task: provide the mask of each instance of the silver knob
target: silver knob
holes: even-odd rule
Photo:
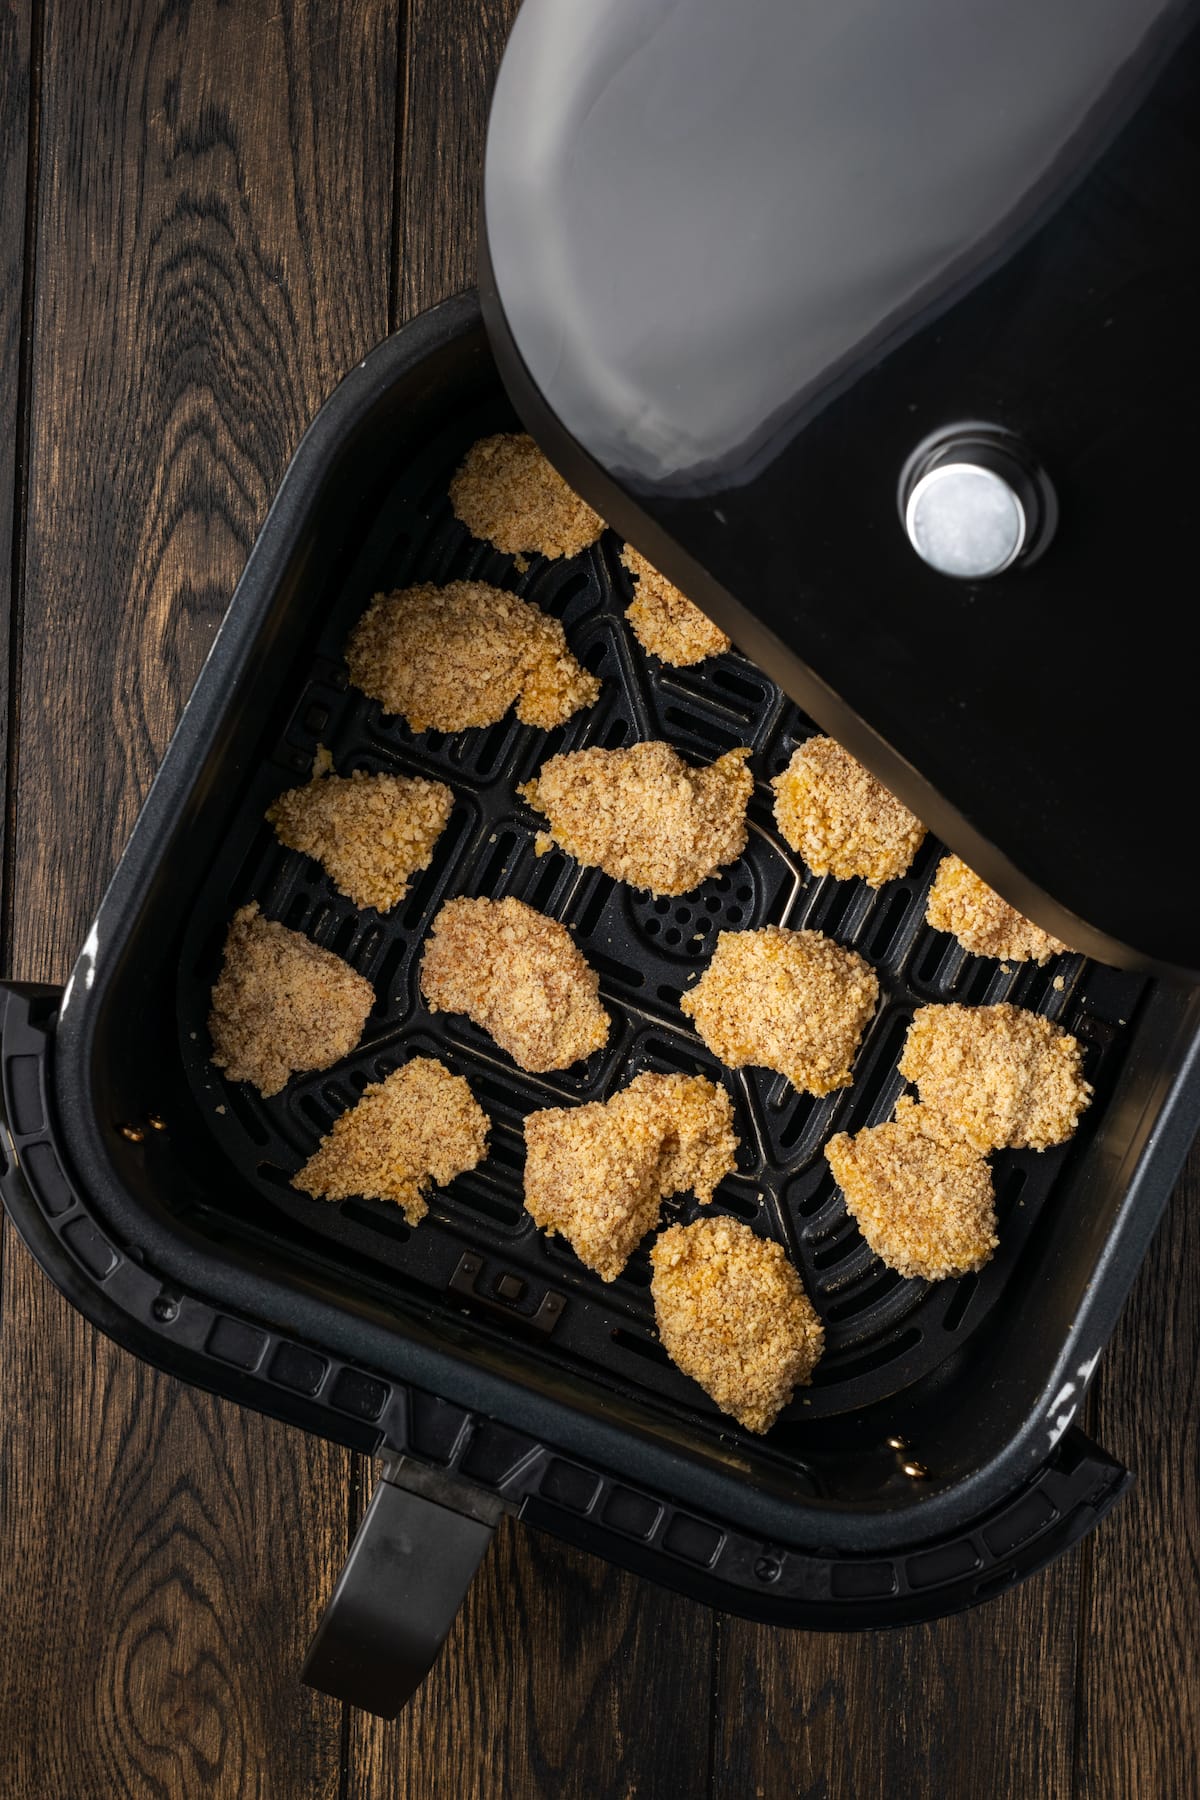
[[[1052,532],[1056,510],[1050,484],[1010,435],[994,428],[977,427],[945,432],[919,448],[907,463],[900,486],[901,518],[911,546],[928,566],[949,577],[971,582],[992,577],[1039,552]]]
[[[969,580],[995,576],[1015,562],[1026,542],[1029,524],[1019,495],[999,473],[977,464],[957,461],[930,469],[913,487],[905,511],[905,525],[912,546],[927,564],[946,575]]]

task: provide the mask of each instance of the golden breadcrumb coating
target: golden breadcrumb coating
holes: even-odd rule
[[[1040,964],[1067,950],[1066,945],[1023,916],[953,854],[941,859],[928,898],[926,920],[933,928],[952,933],[963,948],[974,954],[1017,962],[1033,960]]]
[[[674,585],[630,545],[623,546],[619,558],[634,581],[635,595],[625,615],[643,649],[666,663],[683,668],[729,650],[731,639]]]
[[[692,1190],[701,1203],[709,1202],[718,1183],[734,1169],[738,1141],[733,1131],[731,1102],[724,1089],[699,1076],[645,1072],[605,1102],[537,1111],[526,1117],[525,1205],[537,1224],[549,1234],[562,1233],[583,1263],[609,1282],[615,1279],[642,1238],[657,1223],[662,1200],[670,1194]]]
[[[661,1175],[663,1197],[690,1191],[701,1205],[709,1204],[719,1183],[735,1169],[739,1141],[733,1127],[733,1108],[725,1088],[705,1078],[678,1073],[667,1075],[646,1072],[628,1086],[628,1106],[657,1111],[663,1130]]]
[[[710,966],[694,987],[683,995],[680,1004],[713,1054],[733,1069],[749,1064],[779,1071],[799,1089],[819,1096],[852,1083],[851,1068],[862,1034],[878,1003],[879,983],[868,962],[818,932],[770,926],[759,930],[721,931]]]
[[[598,699],[600,682],[580,666],[568,647],[561,623],[523,599],[481,581],[454,581],[442,587],[427,583],[375,597],[350,634],[345,653],[351,679],[364,693],[378,700],[387,712],[401,715],[415,733],[434,729],[448,733],[498,722],[515,702],[520,722],[550,730]]]
[[[313,1155],[292,1181],[296,1188],[313,1196],[336,1201],[356,1197],[390,1200],[401,1206],[409,1225],[416,1226],[429,1210],[425,1196],[431,1182],[443,1186],[456,1176],[476,1167],[487,1153],[489,1121],[464,1079],[454,1074],[437,1058],[417,1057],[382,1081],[367,1087],[358,1103],[338,1118]]]
[[[429,866],[435,845],[450,816],[455,798],[446,784],[425,779],[355,770],[347,777],[319,773],[306,785],[282,793],[265,814],[282,843],[320,861],[336,887],[359,907],[387,912],[408,894],[411,876]]]
[[[992,1173],[983,1156],[968,1145],[947,1136],[937,1118],[909,1099],[899,1100],[894,1120],[850,1134],[840,1133],[831,1138],[825,1148],[826,1159],[868,1246],[882,1261],[905,1277],[938,1280],[982,1268],[997,1246]]]
[[[530,553],[552,558],[575,556],[600,538],[605,523],[565,482],[528,434],[498,434],[475,442],[451,482],[449,492],[455,515],[475,537],[489,541],[502,552],[513,554]]]
[[[745,814],[754,787],[746,748],[730,751],[705,768],[692,768],[669,743],[651,741],[612,751],[595,746],[550,758],[535,779],[517,789],[533,808],[547,815],[551,830],[537,839],[539,854],[556,845],[583,864],[600,867],[611,876],[662,895],[683,895],[742,853],[747,841]]]
[[[830,737],[813,737],[797,748],[785,770],[773,780],[776,822],[783,837],[816,875],[832,874],[837,880],[863,877],[873,888],[906,873],[925,835],[925,827],[895,796]]]
[[[280,1091],[293,1073],[327,1068],[354,1049],[376,997],[371,984],[336,955],[313,944],[305,935],[263,917],[253,901],[235,912],[226,939],[222,969],[213,991],[209,1027],[213,1045],[213,1061],[233,1081],[250,1081],[266,1098]]]
[[[748,1226],[723,1216],[671,1227],[660,1235],[651,1250],[653,1299],[660,1339],[681,1372],[697,1382],[721,1409],[755,1434],[767,1431],[798,1385],[807,1385],[823,1348],[824,1329],[780,1243],[760,1239]]]
[[[602,1047],[609,1037],[610,1017],[598,999],[599,980],[563,925],[511,896],[500,900],[457,898],[448,901],[438,912],[424,950],[420,977],[422,992],[431,1011],[464,1012],[524,1069],[536,1073],[564,1069]]]
[[[981,1153],[1002,1147],[1043,1149],[1069,1139],[1093,1092],[1082,1076],[1083,1054],[1079,1041],[1053,1022],[1011,1003],[987,1006],[929,1005],[916,1010],[898,1066],[900,1073],[917,1086],[922,1103]]]

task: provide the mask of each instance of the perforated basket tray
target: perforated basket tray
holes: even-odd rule
[[[319,1260],[335,1257],[383,1293],[403,1287],[424,1303],[458,1312],[466,1289],[502,1302],[491,1312],[595,1377],[688,1410],[698,1428],[739,1436],[739,1428],[671,1365],[655,1338],[646,1241],[616,1283],[606,1284],[583,1267],[564,1240],[542,1235],[522,1207],[523,1117],[534,1108],[605,1097],[643,1068],[701,1072],[730,1089],[741,1143],[737,1174],[721,1185],[716,1205],[786,1245],[827,1328],[827,1348],[811,1388],[798,1395],[769,1444],[787,1442],[787,1420],[859,1409],[920,1379],[954,1351],[1003,1297],[1043,1207],[1052,1203],[1107,1099],[1145,982],[1065,955],[1042,969],[971,957],[923,924],[926,893],[942,847],[927,838],[909,875],[882,888],[813,877],[775,831],[767,782],[815,727],[753,666],[733,652],[684,671],[647,659],[622,616],[631,591],[609,535],[585,555],[528,569],[476,542],[454,518],[446,494],[454,469],[476,437],[517,424],[499,396],[460,412],[395,470],[375,524],[329,594],[310,664],[287,694],[287,724],[240,788],[220,850],[193,906],[179,972],[180,1049],[201,1114],[225,1154],[260,1196],[255,1229],[288,1238]],[[895,1066],[914,1007],[924,1002],[1014,1000],[1060,1020],[1082,1039],[1097,1099],[1074,1144],[1042,1154],[1009,1152],[994,1159],[1002,1247],[980,1275],[934,1284],[900,1279],[868,1251],[831,1178],[822,1151],[829,1134],[886,1119],[903,1087]],[[574,651],[603,682],[600,702],[551,734],[505,719],[489,729],[416,735],[347,683],[342,644],[373,593],[418,582],[480,578],[519,592],[562,620]],[[749,848],[738,862],[680,900],[658,899],[533,845],[542,822],[515,794],[551,753],[593,744],[609,747],[663,737],[696,762],[749,744],[756,781]],[[720,931],[769,924],[816,927],[868,957],[881,975],[882,1001],[856,1061],[854,1086],[817,1101],[770,1072],[722,1070],[679,1011],[679,994],[705,965]],[[464,1017],[429,1013],[418,992],[420,949],[439,905],[455,894],[518,897],[567,924],[599,977],[614,1024],[607,1049],[562,1074],[529,1077]],[[206,1020],[229,917],[247,900],[345,958],[374,984],[379,999],[359,1048],[334,1070],[295,1080],[273,1101],[221,1077],[211,1062]],[[437,1055],[467,1079],[495,1126],[487,1162],[434,1197],[431,1215],[413,1232],[392,1203],[360,1199],[334,1207],[295,1192],[289,1179],[361,1090],[416,1053]],[[457,803],[432,865],[392,914],[356,910],[313,861],[281,847],[263,816],[271,799],[310,772],[318,743],[332,751],[336,769],[420,773],[449,782]],[[697,1216],[695,1203],[677,1197],[663,1211],[667,1220]],[[227,1217],[227,1202],[217,1194],[206,1205]]]

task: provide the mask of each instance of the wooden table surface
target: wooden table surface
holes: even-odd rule
[[[6,1225],[0,1298],[0,1786],[1,1800],[111,1800],[117,1796],[467,1800],[907,1796],[1188,1800],[1200,1790],[1200,1527],[1197,1489],[1200,1164],[1193,1160],[1094,1383],[1089,1428],[1140,1471],[1131,1497],[1079,1550],[1034,1580],[962,1618],[879,1636],[787,1634],[715,1615],[513,1525],[502,1528],[439,1665],[410,1711],[390,1726],[353,1713],[299,1685],[297,1666],[360,1509],[370,1470],[348,1453],[163,1378],[95,1333],[52,1290]],[[336,380],[391,328],[472,278],[477,179],[487,95],[513,8],[508,0],[107,0],[8,0],[0,12],[0,568],[12,583],[5,630],[7,803],[2,825],[4,972],[26,980],[65,978],[295,443]]]

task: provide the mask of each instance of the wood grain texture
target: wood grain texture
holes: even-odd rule
[[[475,283],[478,207],[488,106],[502,51],[518,9],[518,0],[409,0],[398,163],[396,244],[398,260],[396,282],[399,321]]]
[[[327,392],[386,330],[395,106],[394,9],[383,0],[335,8],[204,0],[187,7],[133,0],[50,10],[43,77],[43,135],[56,149],[42,159],[30,450],[38,503],[30,513],[17,861],[30,898],[14,953],[18,974],[59,979],[125,839],[290,453]]]
[[[1097,1374],[1096,1429],[1101,1442],[1135,1469],[1138,1479],[1125,1502],[1085,1547],[1091,1557],[1082,1620],[1081,1686],[1076,1793],[1084,1800],[1184,1800],[1200,1791],[1200,1210],[1200,1150],[1194,1152]]]
[[[709,1718],[714,1615],[519,1525],[506,1521],[490,1550],[438,1664],[414,1702],[393,1726],[353,1714],[347,1800],[627,1800],[700,1800],[709,1793]]]
[[[732,1620],[722,1621],[713,1799],[872,1800],[933,1796],[967,1800],[977,1794],[1015,1800],[1068,1800],[1071,1793],[1079,1552],[968,1615],[884,1633],[829,1636],[779,1632]]]
[[[9,676],[10,628],[20,611],[20,546],[17,525],[24,494],[17,491],[25,473],[19,452],[23,427],[21,404],[26,367],[21,339],[26,291],[26,209],[31,147],[36,141],[32,71],[32,0],[11,0],[0,12],[0,597],[0,741],[6,760],[9,731]],[[0,862],[4,857],[8,807],[0,809]]]
[[[8,1800],[170,1800],[213,1794],[238,1800],[333,1800],[339,1786],[341,1707],[298,1685],[295,1672],[346,1545],[347,1454],[156,1374],[100,1337],[52,1290],[23,1250],[9,1247],[0,1364],[6,1393],[19,1401],[0,1412],[0,1616],[4,1620],[0,1678],[0,1796]]]
[[[179,5],[130,3],[49,9],[42,72],[43,155],[37,202],[38,259],[30,395],[31,494],[16,827],[13,970],[26,978],[62,977],[126,835],[292,448],[325,393],[386,329],[394,156],[396,18],[384,0],[335,9],[260,3]],[[90,1330],[49,1288],[8,1234],[0,1356],[6,1395],[0,1499],[0,1615],[4,1620],[0,1790],[5,1800],[209,1795],[274,1800],[338,1793],[344,1710],[298,1685],[298,1657],[348,1542],[346,1453],[160,1378]]]

